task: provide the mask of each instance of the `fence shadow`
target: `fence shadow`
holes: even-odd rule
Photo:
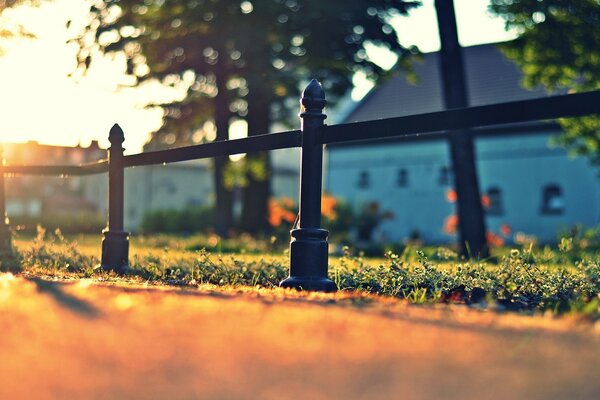
[[[11,251],[12,252],[3,254],[0,251],[0,272],[9,272],[15,274],[17,274],[23,271],[23,267],[20,259],[15,253]]]
[[[27,280],[35,284],[37,291],[40,293],[48,295],[61,306],[78,315],[90,319],[101,317],[101,312],[89,302],[67,293],[63,289],[65,283],[53,282],[47,281],[43,279],[34,277],[26,277]]]

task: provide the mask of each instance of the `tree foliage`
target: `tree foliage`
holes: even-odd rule
[[[35,6],[39,5],[40,0],[0,0],[0,39],[8,39],[16,37],[27,38],[32,38],[36,37],[32,33],[25,30],[23,26],[16,24],[14,24],[7,20],[2,13],[7,9],[23,5]],[[3,54],[2,48],[0,48],[0,55]]]
[[[501,45],[505,54],[519,65],[524,75],[524,86],[531,88],[541,85],[550,91],[562,90],[585,91],[600,89],[600,0],[492,0],[490,10],[505,19],[507,28],[515,28],[519,33],[517,40]],[[595,164],[600,166],[600,118],[593,116],[560,120],[565,132],[556,140],[578,154],[585,155]]]
[[[265,103],[269,105],[269,120],[282,121],[289,111],[297,112],[297,101],[302,82],[314,77],[323,80],[330,102],[350,90],[352,75],[359,70],[375,81],[387,73],[368,58],[364,46],[366,42],[386,47],[400,56],[400,65],[408,66],[408,54],[412,51],[401,46],[388,20],[393,15],[406,13],[417,2],[398,0],[341,3],[306,0],[218,1],[214,0],[105,0],[96,2],[91,9],[91,19],[87,30],[79,39],[81,65],[89,64],[94,49],[110,52],[123,51],[127,59],[129,72],[139,81],[157,77],[165,84],[190,83],[185,99],[165,106],[166,123],[160,134],[173,130],[178,136],[178,141],[190,141],[188,129],[195,130],[215,114],[213,98],[226,91],[228,108],[232,114],[245,119],[250,113],[248,103]]]
[[[155,147],[178,145],[205,140],[209,135],[203,128],[209,120],[215,121],[217,140],[227,139],[228,124],[232,117],[247,120],[250,135],[267,133],[272,122],[285,120],[298,109],[298,97],[303,85],[312,77],[323,81],[330,102],[346,94],[351,87],[354,73],[361,70],[369,79],[378,80],[388,73],[368,58],[365,47],[369,43],[385,47],[398,55],[400,66],[409,66],[409,54],[415,51],[401,46],[389,20],[393,15],[404,14],[419,3],[405,0],[377,0],[366,2],[331,2],[311,0],[263,0],[259,1],[179,0],[105,0],[96,2],[91,9],[90,25],[79,39],[81,66],[88,67],[94,51],[123,52],[126,56],[129,72],[140,82],[153,78],[172,85],[184,83],[188,92],[183,100],[162,105],[165,111],[164,126],[154,134],[152,141]],[[268,153],[249,155],[246,159],[246,180],[251,189],[244,192],[243,230],[267,229],[267,207],[269,167]],[[218,171],[227,168],[217,165]]]
[[[22,3],[24,3],[24,0],[0,0],[0,12],[1,12],[8,8],[16,6]],[[37,3],[36,1],[32,1],[30,0],[29,3]]]

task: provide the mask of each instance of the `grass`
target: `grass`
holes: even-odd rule
[[[331,257],[329,272],[341,291],[364,292],[405,299],[415,304],[444,303],[458,303],[504,310],[527,312],[574,313],[593,320],[600,320],[600,257],[593,251],[582,252],[568,246],[561,249],[539,248],[530,245],[525,248],[496,250],[493,259],[481,261],[467,261],[459,259],[451,249],[443,248],[418,249],[407,247],[401,254],[387,253],[381,258],[368,258],[353,255],[345,247],[342,257]],[[80,236],[67,239],[58,232],[49,235],[42,229],[35,238],[16,238],[17,259],[2,263],[3,269],[12,269],[22,274],[61,279],[91,278],[103,281],[128,282],[144,282],[192,287],[207,284],[222,286],[273,288],[288,275],[288,256],[286,252],[268,253],[268,245],[255,245],[253,249],[262,249],[261,254],[253,250],[243,254],[209,252],[203,248],[192,250],[198,247],[198,238],[182,238],[167,236],[132,239],[130,255],[131,271],[124,277],[99,269],[100,238],[96,236]]]

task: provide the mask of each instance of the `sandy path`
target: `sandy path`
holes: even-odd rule
[[[600,337],[598,326],[569,320],[523,317],[448,307],[424,308],[390,300],[364,305],[363,301],[341,296],[318,296],[294,299],[282,292],[276,293],[162,290],[155,288],[106,286],[88,283],[59,283],[19,278],[0,274],[0,399],[48,398],[253,399],[331,399],[600,399]]]

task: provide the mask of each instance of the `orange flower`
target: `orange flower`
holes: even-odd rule
[[[488,208],[490,206],[491,202],[489,196],[487,194],[483,194],[481,198],[481,202],[484,208]]]
[[[275,227],[280,225],[282,221],[280,212],[279,207],[275,199],[270,199],[268,204],[269,212],[268,220],[270,225]]]
[[[287,221],[289,223],[294,223],[296,219],[297,216],[298,215],[290,211],[284,210],[284,212],[282,216],[283,220]]]
[[[444,230],[447,234],[452,235],[456,234],[458,225],[458,216],[454,214],[452,214],[445,219],[444,224]]]
[[[290,198],[286,196],[283,196],[280,200],[281,206],[288,210],[294,208],[295,206],[295,201]]]
[[[271,226],[278,227],[285,221],[290,223],[294,223],[296,219],[297,213],[296,214],[297,208],[296,203],[290,198],[285,196],[277,199],[271,198],[268,205],[269,211],[268,221]],[[327,194],[323,194],[321,204],[321,213],[325,218],[334,219],[337,217],[336,208],[338,204],[338,200],[334,197]]]
[[[486,234],[486,238],[489,245],[493,247],[500,247],[504,245],[504,239],[500,236],[490,231],[489,230]]]
[[[324,217],[332,220],[336,218],[337,214],[335,209],[337,205],[337,199],[332,196],[327,194],[323,194],[321,201],[321,213]]]
[[[297,215],[293,212],[284,208],[277,199],[270,199],[268,204],[269,208],[269,213],[268,220],[270,225],[276,227],[281,225],[283,221],[290,223],[294,223]],[[285,199],[282,199],[281,203],[285,203]]]
[[[455,190],[453,189],[448,189],[446,193],[446,198],[448,202],[453,203],[457,201],[457,194]]]
[[[507,237],[511,235],[512,233],[512,228],[507,224],[502,224],[500,227],[500,231],[503,236]]]

